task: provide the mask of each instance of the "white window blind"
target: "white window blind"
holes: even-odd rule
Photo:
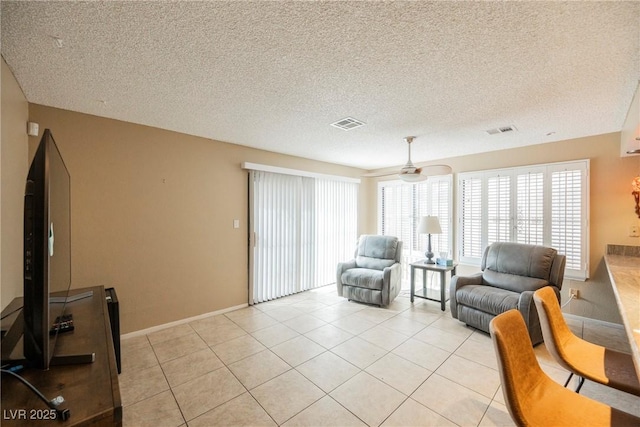
[[[429,180],[413,184],[408,184],[401,181],[387,181],[379,183],[379,219],[378,232],[383,235],[397,236],[403,243],[402,265],[403,277],[403,287],[408,287],[410,271],[408,264],[424,258],[427,247],[427,235],[418,235],[417,230],[421,216],[434,215],[438,217],[442,230],[442,234],[432,235],[432,248],[436,258],[440,252],[450,252],[452,248],[452,175],[429,177]]]
[[[506,241],[549,246],[556,249],[567,257],[565,273],[567,277],[584,280],[588,277],[588,223],[589,219],[588,202],[588,178],[589,160],[458,174],[458,213],[460,229],[458,235],[458,254],[461,262],[479,265],[485,247],[493,242]]]
[[[494,242],[507,241],[511,240],[512,225],[511,212],[511,183],[510,176],[498,175],[488,177],[487,184],[487,219],[488,223],[487,234],[488,239],[487,244],[490,244]]]
[[[470,176],[467,178],[461,179],[459,189],[462,201],[460,204],[460,212],[459,216],[462,232],[459,246],[460,250],[459,258],[461,262],[467,262],[481,257],[483,248],[482,217],[482,182],[481,178]]]
[[[442,230],[442,234],[432,235],[432,246],[434,251],[435,257],[439,257],[439,252],[445,252],[449,253],[452,249],[451,240],[452,229],[451,225],[452,205],[452,184],[451,175],[444,179],[430,179],[423,183],[414,186],[414,192],[416,201],[415,206],[417,210],[414,215],[413,231],[417,230],[420,220],[422,216],[430,215],[437,216]],[[424,253],[427,247],[428,235],[418,235],[418,239],[415,246],[417,251],[422,252],[420,258],[424,258]]]
[[[337,264],[353,258],[357,241],[358,193],[358,185],[353,183],[321,179],[316,179],[315,188],[316,223],[315,232],[317,260],[317,274],[315,278],[315,286],[321,286],[335,282]]]
[[[413,220],[413,201],[412,188],[408,185],[403,185],[397,181],[392,184],[385,184],[380,187],[381,213],[380,217],[381,219],[380,234],[395,236],[406,244],[410,243],[413,235],[411,231]]]
[[[587,254],[585,242],[580,237],[586,233],[586,219],[583,214],[586,203],[586,195],[583,191],[586,174],[583,170],[560,169],[551,172],[551,245],[566,255],[566,271],[569,276],[580,277],[585,267]]]
[[[338,262],[351,258],[357,237],[357,215],[358,183],[250,170],[250,234],[252,238],[252,250],[250,260],[250,304],[270,300],[335,282],[335,269]]]
[[[529,172],[522,174],[516,174],[517,183],[516,194],[517,203],[516,208],[516,237],[515,241],[519,243],[539,245],[543,244],[544,207],[543,192],[543,173],[539,172]]]

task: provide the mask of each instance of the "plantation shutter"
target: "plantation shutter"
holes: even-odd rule
[[[530,172],[522,174],[518,174],[516,178],[516,223],[516,242],[521,243],[539,245],[543,245],[544,229],[544,209],[543,176],[543,172]]]
[[[462,198],[460,221],[461,244],[460,251],[460,260],[463,262],[473,258],[481,258],[484,248],[482,242],[482,179],[475,177],[468,177],[460,180],[459,190]]]
[[[565,276],[572,279],[585,280],[589,274],[588,231],[589,212],[588,207],[589,184],[588,180],[589,160],[576,161],[460,174],[458,184],[458,219],[460,225],[458,239],[458,254],[460,262],[479,266],[485,246],[495,242],[508,241],[553,247],[567,257]]]
[[[451,233],[452,212],[451,199],[452,192],[450,179],[431,179],[423,183],[423,187],[426,191],[426,198],[428,201],[426,210],[421,210],[417,219],[416,230],[420,221],[420,217],[428,215],[437,216],[442,230],[442,234],[432,235],[432,244],[435,257],[439,257],[439,252],[446,252],[448,256],[452,256]],[[420,251],[425,252],[427,245],[428,236],[422,235],[419,240],[418,249]]]
[[[402,250],[410,250],[410,246],[412,235],[411,231],[412,225],[412,187],[398,183],[393,184],[386,185],[381,188],[382,210],[382,220],[380,233],[384,235],[395,236],[404,243],[406,247]]]
[[[512,233],[511,198],[511,176],[502,174],[489,177],[487,181],[487,246],[495,242],[510,241]]]
[[[586,251],[586,245],[581,236],[585,234],[587,225],[583,214],[586,201],[585,187],[586,169],[579,169],[567,170],[556,170],[551,173],[551,246],[566,256],[566,270],[568,275],[585,279]]]
[[[427,247],[427,236],[417,234],[417,228],[421,217],[428,215],[437,215],[442,229],[442,234],[432,236],[432,247],[437,257],[439,252],[449,252],[451,248],[452,231],[451,227],[452,209],[452,175],[431,177],[427,180],[416,184],[408,184],[401,181],[387,181],[379,184],[379,234],[397,236],[403,243],[402,262],[403,286],[408,286],[410,271],[408,264],[424,258]]]

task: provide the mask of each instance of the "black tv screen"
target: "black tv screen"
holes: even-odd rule
[[[46,370],[53,355],[57,334],[49,334],[57,315],[62,317],[65,306],[65,299],[71,283],[70,176],[61,155],[49,130],[45,130],[30,167],[25,190],[24,223],[24,301],[23,306],[24,328],[24,357],[29,365]],[[51,302],[51,296],[63,297],[61,302]]]

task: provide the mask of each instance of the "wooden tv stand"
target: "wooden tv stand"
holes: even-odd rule
[[[62,366],[51,366],[49,370],[28,369],[18,373],[37,388],[49,400],[60,395],[66,400],[60,407],[69,409],[70,417],[67,421],[55,420],[45,420],[51,413],[46,404],[41,400],[23,384],[11,376],[3,374],[1,380],[1,399],[0,423],[4,426],[31,426],[35,425],[68,426],[122,426],[122,408],[118,380],[118,375],[104,286],[70,290],[69,296],[93,290],[93,296],[67,303],[65,313],[73,314],[75,330],[58,335],[54,355],[86,354],[95,353],[95,361],[91,363]],[[3,312],[2,316],[22,305],[22,298],[16,298]],[[11,315],[4,320],[10,321]]]

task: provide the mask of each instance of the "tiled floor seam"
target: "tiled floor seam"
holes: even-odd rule
[[[413,310],[413,306],[409,306],[399,311],[396,311],[395,314],[379,322],[380,316],[376,313],[372,311],[368,311],[364,314],[363,318],[371,322],[373,325],[363,330],[356,334],[353,334],[346,329],[342,328],[338,325],[332,323],[344,318],[356,314],[362,310],[371,308],[367,306],[366,308],[339,316],[329,322],[319,316],[313,316],[314,311],[322,310],[337,304],[327,304],[326,307],[323,307],[312,310],[306,312],[299,307],[291,307],[291,308],[302,311],[304,315],[307,314],[317,318],[326,323],[326,325],[319,325],[303,333],[296,331],[297,335],[277,344],[277,346],[298,338],[314,330],[327,325],[330,325],[348,333],[354,335],[350,339],[357,337],[374,346],[379,347],[375,342],[370,341],[362,337],[366,332],[381,325],[387,321],[398,318],[405,318],[410,320],[415,323],[419,323],[424,325],[424,327],[409,334],[402,332],[395,331],[407,337],[406,340],[390,349],[380,348],[383,352],[380,356],[363,367],[357,366],[358,374],[363,372],[372,376],[383,383],[387,386],[403,394],[405,397],[396,408],[391,411],[381,423],[385,422],[404,404],[410,399],[423,406],[425,406],[411,397],[413,393],[425,383],[437,370],[441,368],[443,364],[451,360],[451,355],[455,354],[459,358],[482,365],[482,366],[490,369],[496,371],[496,368],[480,362],[476,359],[470,359],[468,350],[466,357],[455,353],[460,350],[462,346],[474,340],[475,330],[469,335],[458,345],[453,350],[449,350],[441,346],[435,345],[435,347],[439,348],[447,353],[446,358],[433,369],[428,369],[430,373],[425,380],[424,380],[410,393],[408,395],[392,385],[387,383],[383,380],[376,377],[372,374],[366,371],[371,366],[390,354],[392,354],[405,360],[410,363],[414,364],[416,363],[392,352],[409,339],[415,339],[414,336],[418,334],[426,328],[432,326],[437,329],[446,333],[451,332],[446,321],[442,320],[446,318],[442,316],[449,312],[440,313],[426,309],[423,313],[434,316],[438,315],[436,319],[428,323],[422,323],[422,320],[430,320],[427,318],[418,317],[419,320],[411,319],[411,316],[403,316],[401,315],[409,310]],[[312,360],[317,357],[328,352],[344,361],[345,362],[354,365],[348,359],[333,352],[332,350],[338,345],[328,348],[321,344],[316,342],[316,343],[321,345],[325,350],[321,353],[310,358],[295,366],[290,365],[276,353],[271,350],[272,347],[265,347],[265,349],[269,351],[290,367],[287,371],[281,373],[272,378],[254,386],[252,389],[276,378],[292,370],[293,369],[304,378],[312,384],[319,388],[318,385],[309,378],[302,374],[297,368],[308,361]],[[286,420],[281,420],[281,424],[288,422],[293,418],[305,411],[322,399],[327,396],[347,411],[361,421],[364,422],[361,418],[356,416],[353,412],[350,411],[339,402],[338,402],[323,389],[322,388],[323,395],[307,406],[291,416]],[[475,392],[480,395],[488,398],[489,404],[485,409],[478,423],[481,424],[484,417],[486,417],[495,401],[499,405],[503,406],[504,404],[498,400],[501,389],[498,387],[491,397],[485,396],[483,393]],[[239,379],[236,375],[229,367],[232,363],[228,364],[222,361],[223,368],[224,366],[242,386],[244,391],[248,393],[258,404],[275,424],[275,420],[272,415],[267,412],[263,405],[258,402],[251,392]],[[165,369],[159,361],[155,346],[151,344],[148,336],[146,336],[146,341],[151,347],[156,363],[160,366],[165,380],[168,384],[168,378]],[[260,310],[260,314],[265,314],[279,324],[289,326],[284,323],[291,321],[302,314],[281,321],[268,315],[268,310]],[[254,338],[252,334],[264,328],[257,329],[252,332],[250,332],[242,327],[232,319],[227,317],[228,320]],[[184,414],[181,407],[177,403],[175,395],[173,391],[173,387],[169,383],[169,388],[181,414],[182,419],[185,420]],[[163,391],[128,405],[129,406],[139,403],[152,398],[163,392]],[[552,364],[552,360],[542,359],[541,362],[552,367],[556,368],[558,367]],[[585,326],[584,322],[580,322],[580,329],[581,335],[584,335]],[[192,330],[196,333],[198,337],[204,341],[204,339],[193,326],[189,325]],[[451,382],[473,391],[473,390],[466,386],[455,381],[449,379]],[[235,398],[235,397],[225,402],[218,404],[216,408],[227,403]],[[333,390],[350,380],[348,379],[334,387]],[[217,356],[218,356],[212,346],[206,346]],[[233,363],[246,359],[252,355],[248,355],[234,362]],[[452,422],[454,422],[443,415],[435,412],[440,416]],[[287,308],[287,305],[283,304],[282,306],[274,309]],[[280,312],[281,317],[286,317],[287,313]],[[253,315],[248,313],[247,315],[242,317],[243,319]],[[165,341],[163,340],[156,343],[156,345]],[[240,317],[234,316],[237,320],[241,319]],[[325,319],[331,315],[324,315]],[[424,342],[425,344],[434,345],[427,342]],[[176,358],[173,358],[162,363],[167,362]],[[306,300],[300,299],[301,303]],[[205,412],[216,409],[212,408]],[[396,327],[401,326],[400,322]],[[312,300],[316,303],[316,298]],[[310,303],[311,306],[311,299],[308,299]],[[225,340],[224,342],[231,341],[229,340]],[[434,325],[437,321],[438,323]],[[388,329],[395,330],[390,328]]]
[[[188,423],[181,407],[178,402],[174,392],[174,388],[169,381],[164,368],[158,359],[158,364],[169,387],[169,390],[174,400],[182,418],[184,424]],[[155,349],[152,344],[152,348],[154,349],[154,355],[155,353]],[[156,354],[156,358],[157,360],[157,356]]]
[[[228,366],[223,362],[224,365],[244,388],[246,393],[248,393],[251,397],[264,411],[272,420],[277,426],[278,424],[272,416],[255,397],[251,392],[240,380],[232,370],[228,368]],[[214,410],[219,407],[238,397],[240,397],[236,396],[228,401],[221,404],[215,407],[216,408],[211,408],[208,412]],[[261,384],[254,386],[254,388],[261,386]],[[281,375],[289,371],[286,371],[279,375]],[[264,382],[271,381],[268,380]]]

